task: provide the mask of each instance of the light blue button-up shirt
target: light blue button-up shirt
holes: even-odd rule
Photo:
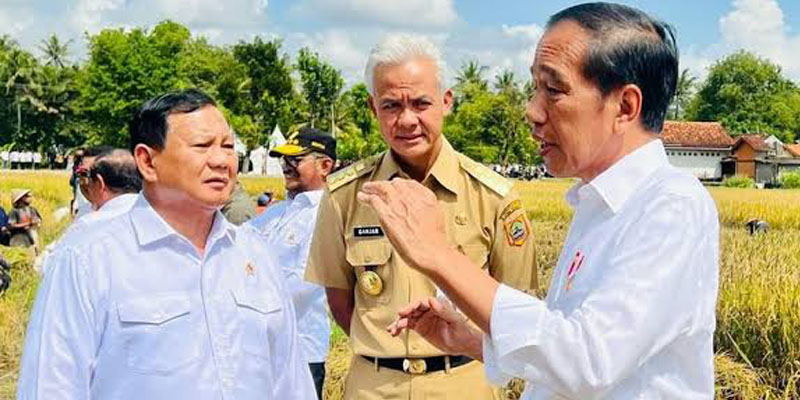
[[[71,240],[56,249],[52,257],[53,263],[40,288],[28,328],[18,389],[18,399],[314,399],[315,395],[309,371],[300,353],[293,307],[280,277],[282,272],[274,265],[255,231],[250,228],[232,226],[217,212],[202,256],[188,240],[176,232],[157,213],[141,195],[130,211],[84,231],[81,240]]]
[[[309,363],[324,362],[327,356],[331,331],[327,308],[325,289],[321,286],[306,282],[304,277],[319,204],[323,191],[316,190],[299,193],[293,198],[282,201],[268,208],[260,215],[249,222],[265,236],[265,241],[279,266],[283,271],[296,312],[302,349]]]

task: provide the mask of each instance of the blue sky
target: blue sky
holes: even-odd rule
[[[443,49],[448,67],[445,75],[450,79],[465,60],[476,59],[489,67],[488,77],[509,68],[525,80],[531,56],[548,16],[579,1],[547,0],[203,0],[0,0],[0,34],[10,34],[26,47],[35,51],[37,43],[51,33],[73,40],[71,58],[80,59],[86,55],[82,32],[94,32],[106,27],[152,26],[159,21],[168,18],[185,24],[195,32],[218,44],[228,44],[257,35],[283,38],[286,50],[292,52],[304,46],[311,47],[341,70],[350,83],[360,80],[367,53],[381,35],[395,31],[411,31],[428,35]],[[682,66],[703,78],[709,65],[724,55],[742,48],[753,51],[781,65],[788,76],[800,83],[800,0],[627,0],[621,2],[638,7],[677,27]]]

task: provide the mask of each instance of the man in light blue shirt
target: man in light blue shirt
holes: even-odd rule
[[[282,268],[296,313],[302,348],[313,376],[318,398],[321,399],[325,373],[325,361],[327,356],[331,331],[324,288],[303,280],[319,204],[328,175],[332,172],[336,157],[334,138],[316,129],[308,128],[291,135],[287,143],[271,150],[269,155],[281,159],[287,194],[287,199],[269,207],[249,223],[263,234],[268,245],[268,251]]]
[[[40,288],[28,328],[18,388],[18,399],[313,399],[313,384],[299,349],[293,307],[277,270],[255,230],[231,226],[217,210],[230,195],[237,169],[232,131],[210,96],[192,89],[157,97],[145,103],[130,124],[131,145],[144,188],[131,210],[85,232],[80,241],[72,240],[57,248],[52,257],[53,263]]]

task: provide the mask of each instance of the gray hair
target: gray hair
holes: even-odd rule
[[[379,66],[397,64],[416,58],[423,58],[432,61],[436,67],[436,77],[440,91],[444,89],[443,72],[445,65],[438,47],[426,37],[404,33],[397,33],[388,35],[381,39],[375,47],[371,50],[366,67],[364,76],[366,85],[370,94],[375,95],[374,78],[375,69]]]

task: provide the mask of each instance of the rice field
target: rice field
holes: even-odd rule
[[[716,339],[717,399],[800,399],[800,281],[800,191],[791,191],[721,188],[708,188],[718,206],[722,223],[721,270]],[[24,250],[0,248],[0,253],[14,263],[12,289],[0,299],[0,399],[13,399],[25,325],[38,282],[32,267],[33,254]],[[518,182],[516,186],[533,223],[538,250],[542,289],[546,288],[571,216],[571,211],[563,199],[570,181],[550,181]],[[56,210],[69,204],[70,192],[66,174],[57,172],[36,172],[14,173],[3,171],[0,180],[0,206],[10,208],[10,188],[23,187],[33,189],[36,198],[34,203],[45,219],[40,233],[45,243],[57,238],[69,221],[54,222],[51,217]],[[338,329],[334,330],[325,391],[327,400],[341,399],[344,379],[351,356],[345,335]],[[253,195],[268,190],[283,198],[282,182],[276,179],[247,177],[242,180],[247,191]],[[747,234],[744,225],[750,218],[761,218],[772,226],[768,233],[753,237]],[[509,399],[515,399],[521,384],[516,383],[506,391]]]

